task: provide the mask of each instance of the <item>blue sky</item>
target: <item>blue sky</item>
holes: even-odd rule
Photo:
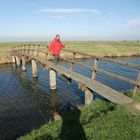
[[[58,32],[63,40],[118,40],[129,39],[133,40],[136,39],[140,39],[140,0],[68,0],[8,0],[0,0],[0,41],[20,41],[49,40],[53,38]]]

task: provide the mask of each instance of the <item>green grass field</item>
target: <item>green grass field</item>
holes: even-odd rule
[[[63,42],[67,50],[68,49],[73,50],[86,53],[93,54],[99,56],[127,56],[136,55],[140,55],[140,42],[134,41],[125,41],[127,42],[121,41],[65,41]],[[43,46],[49,46],[50,42],[8,42],[6,43],[0,43],[0,50],[10,50],[10,46],[12,46],[24,44],[39,44]]]
[[[24,136],[19,138],[18,140],[36,140],[34,139],[41,140],[79,140],[77,139],[82,140],[86,137],[87,140],[139,140],[140,138],[140,116],[139,114],[135,114],[127,108],[126,108],[122,106],[115,105],[111,103],[99,100],[95,101],[91,105],[82,107],[80,110],[75,109],[69,112],[62,115],[60,120],[52,123],[43,125],[42,127],[29,133]],[[138,102],[140,102],[140,94],[134,99]]]

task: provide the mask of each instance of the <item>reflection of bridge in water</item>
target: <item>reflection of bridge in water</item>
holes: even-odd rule
[[[111,63],[115,63],[129,67],[139,70],[140,66],[136,64],[130,64],[126,62],[114,60],[107,58],[99,57],[92,55],[81,53],[75,51],[71,51],[64,49],[63,51],[73,56],[72,59],[66,59],[62,57],[61,59],[66,61],[70,63],[70,67],[68,68],[67,68],[60,63],[56,65],[51,61],[47,59],[48,57],[48,52],[42,51],[46,49],[45,47],[41,47],[39,44],[38,46],[32,45],[22,45],[17,47],[13,47],[12,51],[13,59],[13,63],[17,64],[16,65],[16,66],[20,66],[21,61],[22,63],[22,69],[26,71],[26,62],[27,60],[31,60],[32,66],[32,73],[33,77],[37,77],[38,75],[38,63],[40,63],[43,67],[44,68],[49,70],[50,78],[50,88],[52,89],[56,89],[57,87],[56,76],[58,72],[70,82],[73,80],[77,81],[80,89],[85,92],[85,104],[89,104],[91,103],[93,99],[93,95],[92,91],[96,92],[96,93],[110,101],[114,103],[124,105],[132,102],[132,99],[121,93],[101,83],[96,80],[96,72],[111,76],[112,77],[132,84],[135,86],[133,91],[133,95],[134,95],[138,92],[140,84],[140,74],[138,74],[138,77],[136,81],[116,74],[100,69],[98,67],[100,60],[102,60],[107,61]],[[88,69],[92,70],[91,77],[91,78],[74,71],[74,65],[77,65],[76,64],[85,68]],[[85,57],[94,59],[94,66],[87,65],[76,61],[77,56],[81,56],[84,55]]]

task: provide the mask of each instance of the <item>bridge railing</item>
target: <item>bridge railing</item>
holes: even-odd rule
[[[72,54],[71,59],[61,57],[61,59],[66,61],[70,63],[70,70],[74,71],[74,65],[78,65],[86,68],[92,71],[91,79],[96,79],[96,74],[99,73],[107,75],[112,77],[113,78],[121,80],[129,83],[134,85],[133,95],[135,95],[138,91],[139,93],[140,83],[140,65],[136,64],[131,64],[127,62],[117,60],[103,57],[96,56],[91,54],[81,53],[83,52],[74,51],[66,49],[63,49],[63,52],[71,53]],[[121,65],[135,69],[139,70],[138,71],[137,79],[135,80],[133,80],[129,78],[113,73],[102,69],[98,68],[100,61],[105,61]],[[12,47],[12,51],[15,53],[22,54],[27,54],[39,56],[45,58],[43,59],[47,59],[47,58],[49,54],[47,47],[48,46],[43,46],[32,44],[28,44],[30,45],[24,45]],[[77,61],[76,59],[78,54],[79,55],[83,56],[87,58],[90,58],[94,60],[94,66],[87,65]],[[41,54],[43,55],[40,55]]]

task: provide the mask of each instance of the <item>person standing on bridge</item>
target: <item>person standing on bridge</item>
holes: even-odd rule
[[[50,53],[51,52],[53,54],[54,58],[55,65],[56,64],[58,63],[60,59],[60,55],[61,49],[65,47],[62,43],[60,39],[60,35],[57,34],[53,41],[51,43],[48,49]]]

